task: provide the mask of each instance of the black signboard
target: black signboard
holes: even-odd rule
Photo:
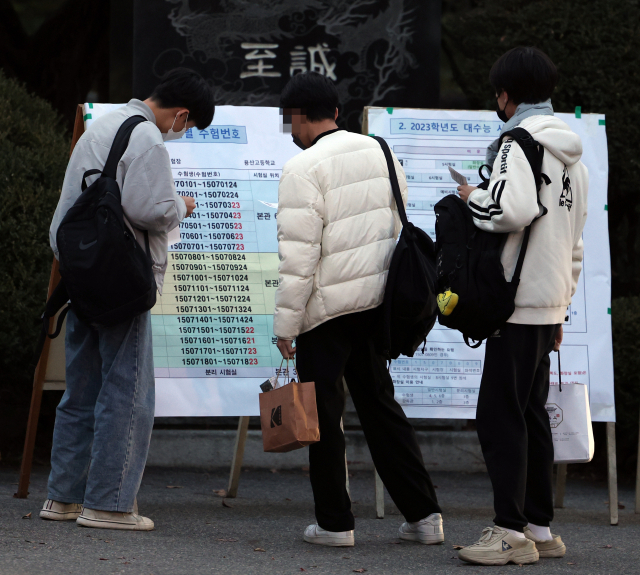
[[[134,0],[134,96],[147,98],[163,73],[175,67],[183,66],[197,70],[215,86],[216,104],[278,106],[280,91],[292,75],[309,70],[324,74],[336,82],[341,98],[341,125],[359,132],[362,109],[367,105],[402,107],[428,107],[437,105],[439,92],[440,0]]]

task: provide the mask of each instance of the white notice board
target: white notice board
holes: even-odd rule
[[[193,128],[181,140],[167,143],[177,192],[195,197],[198,209],[180,225],[181,240],[170,248],[164,293],[152,311],[157,416],[212,416],[259,415],[259,384],[272,375],[282,361],[273,336],[274,295],[278,284],[276,220],[278,183],[284,163],[300,151],[281,130],[278,108],[218,106],[212,126],[202,131]],[[563,347],[563,381],[588,384],[594,421],[614,421],[610,307],[610,270],[606,211],[607,181],[607,153],[604,116],[583,115],[581,119],[560,114],[583,139],[584,160],[590,172],[589,215],[584,235],[586,264],[572,305]],[[369,132],[385,137],[404,164],[409,184],[409,218],[434,237],[434,203],[455,188],[446,165],[451,164],[474,184],[487,145],[502,129],[493,112],[479,112],[367,108]],[[485,347],[473,350],[466,346],[458,333],[436,327],[429,337],[425,353],[393,362],[392,369],[397,397],[409,417],[446,418],[474,418]],[[88,127],[92,121],[122,104],[85,104],[85,123]],[[552,356],[552,381],[557,381],[557,371]],[[416,129],[403,130],[415,123]]]
[[[615,421],[611,327],[611,277],[608,235],[607,194],[608,166],[604,115],[584,114],[579,118],[571,114],[556,114],[583,139],[583,160],[589,171],[589,213],[583,236],[585,248],[583,269],[564,329],[565,335],[562,347],[562,380],[567,383],[575,382],[586,384],[589,390],[593,421]],[[466,176],[470,184],[479,184],[478,167],[483,163],[487,145],[501,133],[503,125],[491,111],[420,110],[383,108],[367,108],[368,133],[385,138],[404,166],[409,187],[408,218],[435,239],[435,223],[434,204],[446,195],[455,192],[456,186],[448,172],[449,165]],[[484,356],[484,344],[475,351],[466,346],[460,333],[436,325],[429,338],[423,355],[421,347],[413,358],[401,358],[391,366],[397,397],[409,417],[474,418]],[[558,383],[557,356],[551,353],[551,383]]]
[[[171,246],[163,292],[152,311],[153,343],[156,384],[156,416],[227,416],[259,414],[259,385],[274,374],[282,359],[273,334],[274,295],[278,285],[278,265],[276,219],[279,181],[284,163],[301,151],[293,144],[291,135],[282,132],[279,108],[217,106],[212,125],[204,130],[190,129],[180,140],[167,142],[177,193],[195,197],[198,208],[180,224],[180,240]],[[85,123],[88,127],[95,119],[121,105],[85,104]]]

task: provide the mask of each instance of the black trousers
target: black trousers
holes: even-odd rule
[[[476,422],[478,434],[494,493],[495,524],[501,527],[521,531],[529,522],[541,526],[548,526],[553,517],[552,471],[554,456],[554,449],[547,411],[545,406],[549,389],[550,353],[553,349],[557,325],[531,325],[508,324],[496,335],[487,340],[484,367],[478,399]]]
[[[309,447],[310,476],[315,503],[315,513],[319,526],[329,531],[345,531],[354,529],[354,519],[351,509],[351,502],[346,489],[345,442],[341,424],[345,401],[342,378],[344,376],[360,420],[376,468],[391,497],[407,521],[414,522],[440,511],[433,485],[426,470],[413,428],[394,396],[393,384],[384,359],[375,352],[373,336],[378,320],[378,310],[374,309],[342,316],[328,321],[297,338],[297,365],[301,381],[315,381],[320,433],[320,441]]]

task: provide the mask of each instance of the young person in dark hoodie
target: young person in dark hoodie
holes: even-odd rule
[[[542,171],[552,182],[541,187],[539,205],[533,173],[521,148],[514,140],[506,138],[500,147],[498,139],[487,149],[487,159],[493,170],[487,190],[466,186],[459,186],[460,197],[469,204],[476,227],[490,232],[508,233],[501,260],[507,280],[511,280],[522,242],[525,227],[533,223],[515,302],[516,310],[503,328],[487,340],[484,367],[478,401],[476,421],[478,433],[494,492],[495,526],[486,528],[478,542],[461,550],[458,557],[468,562],[491,565],[534,563],[540,557],[562,557],[567,550],[560,537],[551,534],[549,526],[553,518],[552,475],[554,448],[545,405],[549,389],[550,351],[559,349],[563,335],[562,326],[582,268],[583,247],[582,234],[587,214],[588,171],[580,161],[582,150],[581,139],[565,123],[554,116],[550,98],[557,81],[557,69],[547,55],[533,47],[518,47],[507,52],[494,63],[489,79],[495,89],[499,117],[506,122],[503,132],[518,126],[527,130],[545,149]]]

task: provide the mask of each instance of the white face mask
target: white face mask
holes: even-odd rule
[[[176,132],[173,129],[177,120],[178,116],[175,117],[171,128],[169,129],[167,133],[162,133],[162,137],[163,141],[170,141],[180,139],[186,132],[187,128],[188,116],[188,112],[186,117],[185,122],[184,128],[180,131]]]

